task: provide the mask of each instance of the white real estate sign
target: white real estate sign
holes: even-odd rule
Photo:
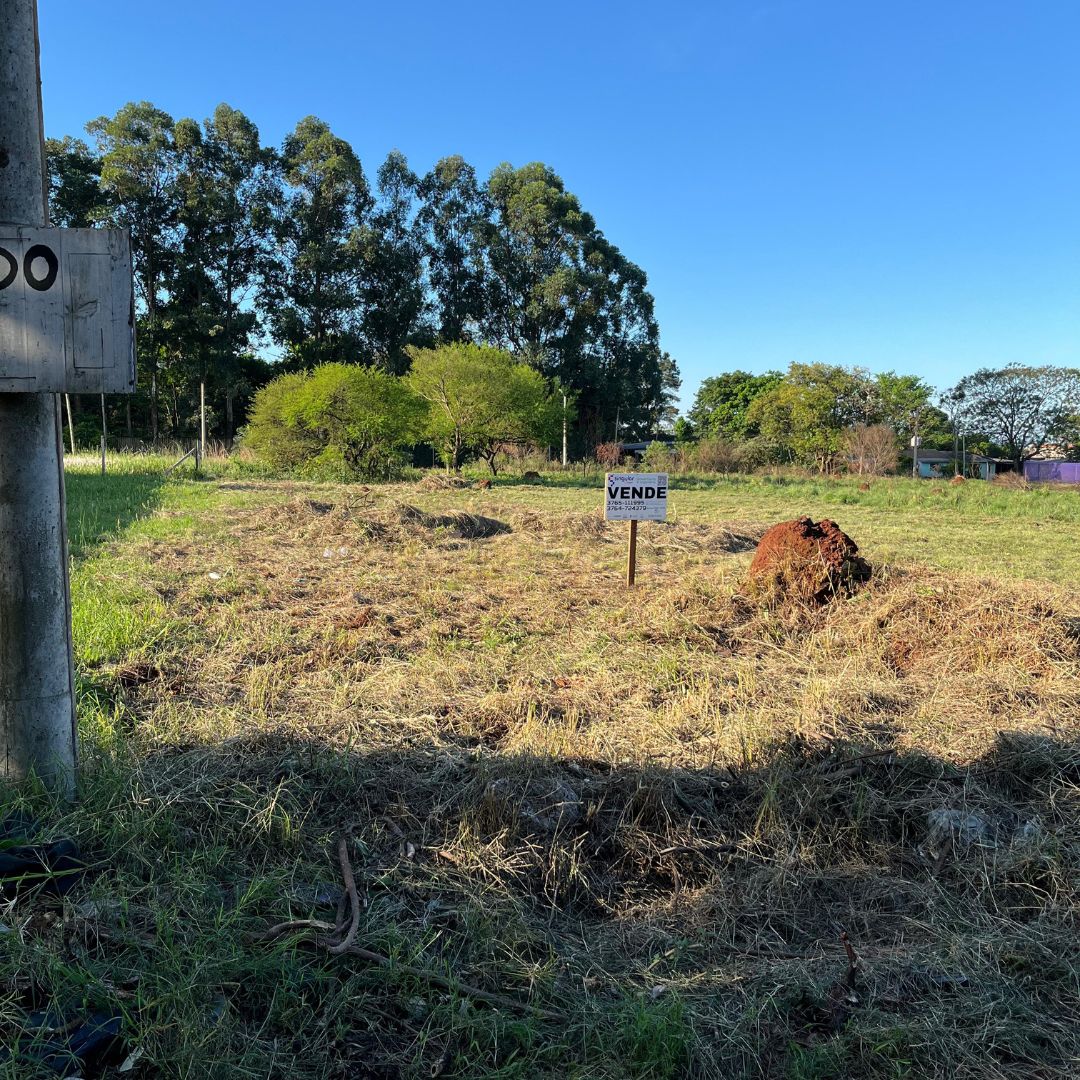
[[[605,477],[605,520],[667,520],[668,473],[608,473]]]
[[[135,359],[133,282],[129,238],[126,230],[38,228],[0,224],[0,392],[61,393],[133,393],[135,388]]]

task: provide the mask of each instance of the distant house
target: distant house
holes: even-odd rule
[[[1056,460],[1042,460],[1032,459],[1024,462],[1024,477],[1031,482],[1048,482],[1080,484],[1080,463],[1076,463]]]
[[[920,450],[918,457],[918,471],[920,478],[934,479],[952,476],[962,471],[968,476],[973,476],[976,472],[981,479],[990,480],[1005,466],[1011,468],[1011,462],[1006,461],[971,452],[964,454],[947,451]]]
[[[637,442],[622,442],[618,444],[621,458],[633,457],[640,462],[652,441],[670,446],[674,446],[675,440],[673,435],[666,433],[660,433],[655,436],[653,440]]]

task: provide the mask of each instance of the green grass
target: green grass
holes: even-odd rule
[[[879,563],[916,563],[993,578],[1007,577],[1080,584],[1080,489],[1058,485],[1033,485],[1026,490],[973,480],[963,485],[895,478],[875,480],[865,492],[856,478],[789,479],[765,476],[673,477],[668,514],[696,522],[744,521],[770,523],[794,516],[831,517],[856,540],[868,558]],[[502,478],[482,499],[467,491],[452,496],[464,506],[529,505],[541,510],[586,511],[601,505],[602,476],[595,473],[584,479],[569,473],[546,473],[542,485],[524,485],[515,477]]]
[[[202,1078],[473,1077],[561,1078],[1070,1076],[1079,1057],[1080,954],[1075,941],[1080,615],[1069,587],[1080,581],[1080,492],[885,481],[863,493],[853,481],[678,478],[670,498],[675,528],[643,528],[639,591],[621,589],[622,530],[593,528],[601,483],[550,473],[538,487],[503,478],[489,491],[267,483],[221,470],[212,479],[163,478],[162,462],[117,458],[104,478],[88,463],[67,474],[83,768],[78,805],[64,808],[30,788],[4,797],[35,816],[47,834],[76,836],[95,868],[65,904],[30,897],[0,911],[0,1042],[18,1036],[26,1009],[54,1000],[67,1010],[120,1009],[130,1045],[146,1052],[133,1076]],[[767,524],[802,513],[836,518],[880,571],[869,589],[818,614],[750,609],[739,590],[749,552],[723,550],[724,523]],[[341,881],[334,851],[345,834],[364,899],[356,943],[390,958],[389,967],[311,947],[300,930],[268,943],[257,935],[282,918],[335,919],[311,889]],[[998,845],[935,849],[925,818],[945,806],[1001,824]],[[398,519],[399,501],[441,514],[462,509],[510,523],[514,531],[482,542]],[[847,1001],[840,926],[850,933],[862,961],[854,1001]],[[27,1063],[0,1065],[1,1080],[37,1080]],[[500,994],[520,1004],[492,1008],[469,987]],[[548,825],[552,797],[575,815]]]

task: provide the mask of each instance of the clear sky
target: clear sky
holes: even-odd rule
[[[942,388],[976,367],[1018,362],[1080,364],[1080,3],[1075,0],[716,0],[481,2],[442,0],[366,3],[337,0],[187,0],[179,4],[140,0],[39,0],[46,132],[79,135],[86,120],[144,98],[174,114],[204,118],[220,100],[246,111],[274,144],[304,115],[316,113],[353,144],[370,175],[395,146],[422,172],[441,156],[459,152],[484,175],[499,162],[543,161],[555,168],[612,241],[649,273],[664,342],[682,368],[686,405],[702,377],[726,370],[784,368],[791,360],[834,362],[917,373]]]

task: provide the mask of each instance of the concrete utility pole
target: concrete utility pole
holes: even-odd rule
[[[562,421],[562,465],[564,469],[568,466],[568,435],[567,412],[567,396],[565,392],[562,395],[563,414]]]
[[[0,393],[0,780],[20,780],[32,772],[67,795],[74,794],[76,745],[67,542],[59,396],[53,393]],[[43,228],[47,223],[46,188],[40,84],[36,0],[4,0],[0,26],[0,222]]]

